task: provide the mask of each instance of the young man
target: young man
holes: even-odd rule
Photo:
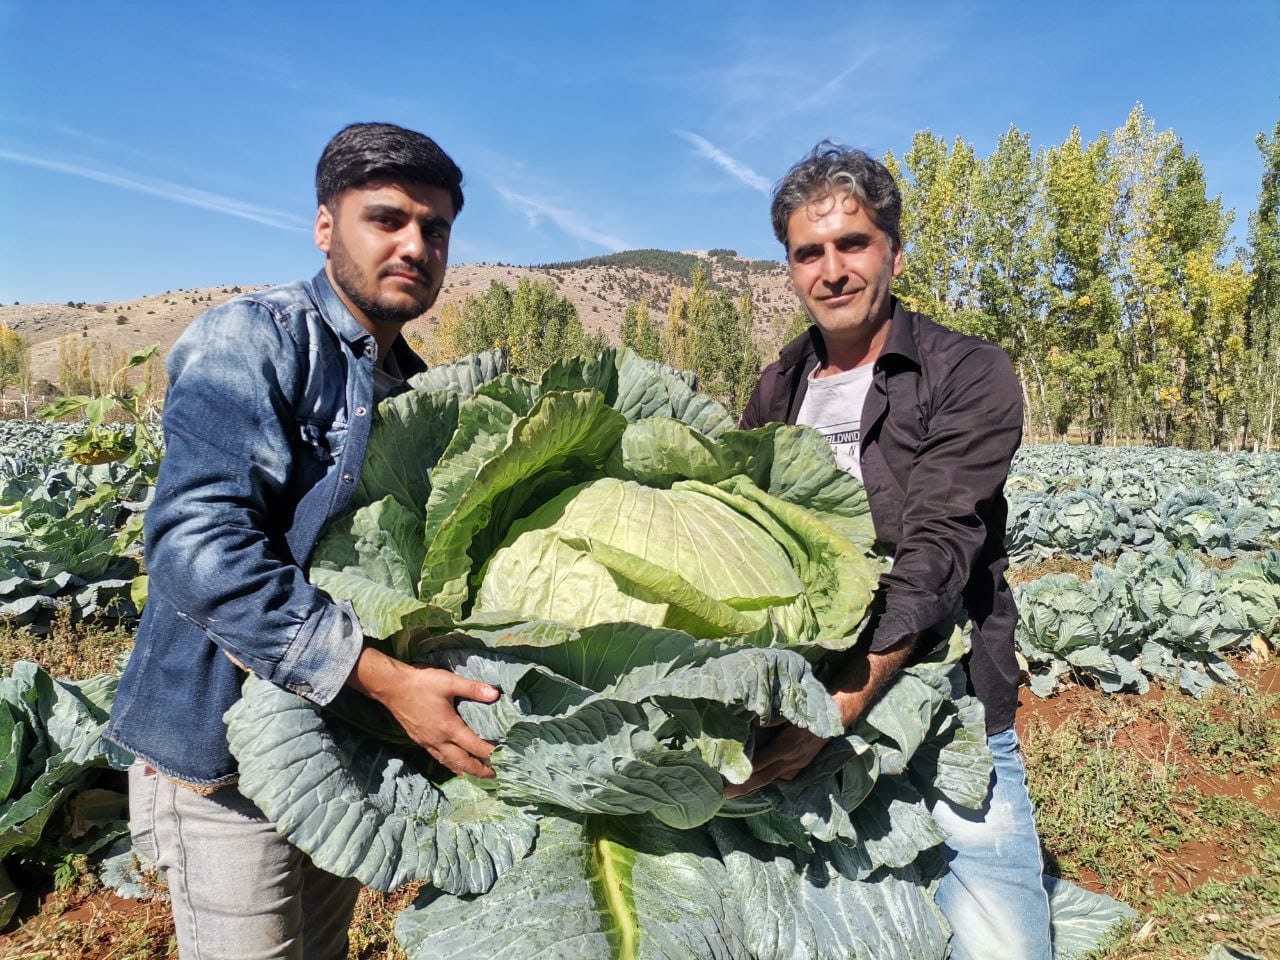
[[[900,191],[887,169],[863,152],[822,143],[790,170],[773,192],[773,232],[785,248],[791,282],[814,325],[782,350],[779,360],[765,369],[741,419],[745,429],[776,421],[811,425],[831,441],[838,466],[864,480],[879,543],[895,558],[881,582],[882,611],[865,644],[831,686],[846,725],[859,718],[913,653],[919,636],[962,606],[973,624],[972,651],[967,663],[972,690],[985,705],[989,745],[996,759],[992,795],[985,809],[977,814],[940,802],[933,812],[950,837],[944,852],[950,867],[937,898],[954,931],[952,956],[958,960],[1050,960],[1048,898],[1041,884],[1042,862],[1014,722],[1019,674],[1012,640],[1017,611],[1004,576],[1008,564],[1003,544],[1007,511],[1002,488],[1020,440],[1023,414],[1020,387],[1008,357],[994,345],[954,332],[904,308],[891,294],[892,280],[902,272]],[[788,728],[755,758],[755,774],[734,793],[748,792],[774,780],[794,778],[819,752],[824,742],[797,728]]]
[[[318,161],[315,242],[327,261],[314,278],[236,298],[199,316],[170,352],[164,423],[166,446],[155,499],[145,521],[150,594],[133,654],[121,681],[107,736],[139,758],[130,771],[130,816],[135,845],[165,871],[182,958],[343,958],[358,883],[321,872],[239,793],[222,715],[238,699],[244,668],[318,704],[327,704],[345,684],[384,704],[417,742],[453,771],[492,777],[485,763],[492,747],[468,729],[453,707],[457,697],[493,701],[498,691],[442,670],[413,668],[367,647],[350,604],[332,600],[308,584],[303,569],[324,525],[346,509],[359,478],[376,403],[424,366],[400,335],[401,326],[433,305],[445,274],[451,224],[463,205],[461,170],[430,138],[389,124],[356,124],[339,131]]]

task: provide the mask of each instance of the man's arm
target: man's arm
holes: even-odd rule
[[[412,667],[365,648],[359,622],[348,602],[334,601],[307,582],[304,572],[269,532],[278,516],[294,508],[286,487],[293,470],[294,403],[300,368],[296,345],[265,303],[239,299],[201,315],[170,354],[170,387],[164,417],[167,447],[154,504],[147,515],[147,557],[151,589],[239,664],[278,685],[323,706],[346,684],[385,704],[414,740],[452,770],[483,776],[493,774],[481,762],[492,749],[466,727],[453,706],[458,696],[490,702],[498,692],[446,671]]]
[[[295,471],[295,405],[302,369],[298,346],[267,304],[251,300],[235,300],[199,316],[169,355],[169,386],[164,413],[166,452],[160,468],[155,502],[146,515],[147,561],[150,588],[241,665],[275,684],[323,705],[344,686],[364,641],[350,604],[336,603],[310,584],[278,535],[270,534],[295,507],[287,485]]]
[[[828,684],[846,729],[861,719],[880,694],[910,658],[915,638],[909,638],[887,651],[851,657],[844,669]],[[776,780],[791,780],[806,768],[828,741],[798,727],[786,725],[772,741],[753,758],[753,772],[751,777],[741,785],[730,785],[726,790],[726,796],[733,797],[755,791]]]
[[[880,577],[885,607],[871,638],[871,651],[882,651],[947,619],[954,612],[991,532],[984,518],[989,515],[991,503],[1000,496],[1013,457],[1021,441],[1023,414],[1021,389],[1011,362],[1002,350],[985,343],[962,357],[935,390],[932,414],[914,459],[903,502],[901,538],[895,551],[892,568]]]

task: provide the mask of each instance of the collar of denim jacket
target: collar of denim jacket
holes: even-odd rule
[[[344,341],[355,343],[372,336],[351,313],[331,285],[323,267],[312,279],[309,284],[312,297],[325,321]]]

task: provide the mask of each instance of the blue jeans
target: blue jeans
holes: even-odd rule
[[[951,960],[1052,960],[1049,902],[1042,880],[1043,864],[1017,733],[1011,729],[987,738],[995,762],[992,794],[983,810],[971,811],[940,800],[933,808],[934,817],[950,836],[942,848],[950,869],[941,881],[936,899],[953,930]]]

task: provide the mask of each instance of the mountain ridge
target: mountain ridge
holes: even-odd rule
[[[786,323],[801,306],[789,287],[785,266],[779,262],[738,257],[732,250],[666,251],[653,249],[622,252],[575,261],[526,266],[482,262],[450,265],[438,301],[428,312],[406,324],[404,332],[429,339],[442,310],[451,305],[461,306],[468,297],[480,295],[495,281],[513,288],[522,279],[553,283],[558,293],[575,304],[587,333],[601,331],[616,345],[625,310],[631,302],[647,302],[656,319],[665,318],[672,290],[687,287],[694,265],[702,263],[712,286],[739,295],[749,290],[755,302],[758,333],[767,336],[777,323]],[[192,289],[177,289],[125,300],[59,304],[21,304],[0,307],[0,322],[17,332],[29,342],[33,382],[57,383],[59,341],[68,335],[103,351],[108,345],[123,354],[156,343],[164,354],[198,314],[239,294],[265,289],[266,285],[233,284]]]

